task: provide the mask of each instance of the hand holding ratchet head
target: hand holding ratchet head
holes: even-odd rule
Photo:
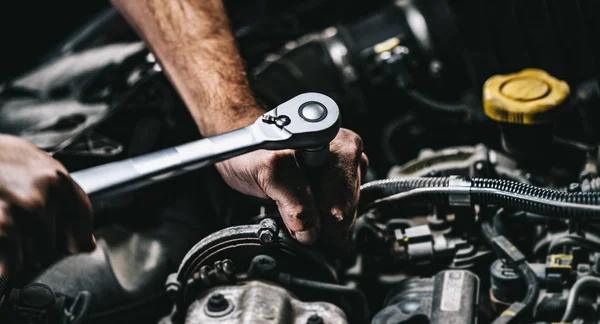
[[[312,244],[320,231],[326,241],[342,245],[347,239],[348,230],[354,219],[358,198],[361,174],[367,161],[366,157],[362,152],[362,143],[360,137],[351,131],[339,128],[340,122],[339,109],[335,102],[327,96],[316,93],[306,93],[293,98],[261,116],[249,126],[216,136],[133,158],[73,173],[72,176],[93,201],[106,195],[128,191],[200,167],[226,160],[216,166],[226,182],[233,188],[248,195],[274,200],[292,236],[302,243]],[[322,164],[322,178],[317,188],[311,189],[305,176],[299,169],[296,157],[300,152],[303,162],[310,167]],[[318,205],[315,201],[313,190],[319,195]]]
[[[338,131],[336,127],[337,134],[330,143],[329,133],[320,143],[314,142],[300,150],[286,150],[274,151],[260,150],[219,163],[215,165],[227,183],[233,188],[246,194],[275,201],[282,217],[292,237],[305,244],[312,244],[319,236],[323,242],[340,252],[339,248],[344,247],[348,241],[349,229],[355,218],[362,172],[366,171],[368,161],[366,156],[362,151],[362,142],[360,137],[352,131],[343,128]],[[321,107],[310,102],[293,105],[310,121],[316,123],[325,122]],[[309,167],[311,175],[317,175],[317,181],[308,177],[305,167]],[[327,111],[327,115],[331,116],[331,111]]]
[[[92,199],[100,196],[130,191],[154,182],[255,150],[264,149],[272,150],[291,149],[312,149],[326,147],[339,131],[340,120],[338,107],[332,99],[324,95],[316,93],[306,93],[295,97],[264,114],[251,125],[226,133],[132,158],[95,167],[72,173],[72,177]]]

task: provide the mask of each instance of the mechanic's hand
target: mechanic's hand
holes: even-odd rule
[[[306,178],[299,169],[292,150],[274,151],[261,150],[246,154],[217,164],[217,168],[228,185],[243,193],[261,198],[269,198],[276,202],[281,215],[292,237],[305,244],[312,244],[320,234],[324,240],[337,246],[342,246],[347,242],[350,227],[355,219],[361,181],[361,170],[366,171],[367,158],[363,151],[361,138],[353,132],[342,128],[330,145],[330,155],[323,178],[318,189],[321,193],[317,200],[318,206],[316,204]]]
[[[43,265],[51,261],[60,252],[86,252],[95,249],[95,240],[92,234],[92,211],[90,202],[86,195],[70,178],[66,169],[48,154],[25,140],[7,135],[0,135],[0,276],[8,276],[21,270],[25,264]]]

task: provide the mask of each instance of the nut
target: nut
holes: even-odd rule
[[[261,242],[261,243],[265,244],[269,244],[275,241],[277,237],[278,233],[278,227],[274,220],[269,218],[261,220],[259,229],[257,232],[257,236]]]

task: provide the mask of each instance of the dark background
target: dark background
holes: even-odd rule
[[[44,1],[18,0],[20,1],[0,1],[0,83],[35,66],[45,54],[80,26],[104,8],[108,8],[110,4],[108,0],[78,0]]]
[[[477,84],[492,74],[516,70],[525,67],[540,66],[557,77],[572,81],[578,81],[600,70],[597,58],[600,53],[597,37],[600,33],[600,21],[596,18],[600,10],[600,0],[575,0],[571,1],[551,0],[449,0],[450,4],[459,21],[458,27],[469,59],[474,61]],[[0,82],[33,66],[55,45],[101,10],[110,6],[109,0],[65,0],[59,1],[7,0],[0,2]],[[345,1],[333,0],[334,8],[347,12],[356,7],[369,7],[386,1],[375,0],[352,3]],[[243,11],[255,10],[256,3],[268,2],[261,0],[234,0],[235,6],[246,7]],[[296,2],[306,5],[320,1],[311,0],[295,1],[270,1],[284,7]],[[332,18],[337,14],[328,8],[323,14]],[[364,8],[356,8],[364,13],[369,11]]]
[[[112,7],[109,0],[78,0],[44,1],[20,0],[18,1],[0,1],[0,83],[37,65],[43,57],[59,43],[104,9]],[[335,22],[350,22],[392,0],[374,0],[352,3],[345,0],[225,0],[226,6],[236,8],[228,13],[234,25],[244,25],[250,20],[259,21],[280,20],[285,22],[275,28],[267,27],[268,34],[262,36],[275,43],[285,41],[308,32],[321,29]],[[289,12],[311,12],[306,16],[292,17]]]

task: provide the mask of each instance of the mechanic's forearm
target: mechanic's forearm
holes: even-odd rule
[[[222,0],[110,0],[113,4],[146,41],[161,63],[163,69],[184,101],[204,136],[211,136],[244,126],[252,122],[263,111],[258,107],[249,87],[244,67],[236,46]]]

